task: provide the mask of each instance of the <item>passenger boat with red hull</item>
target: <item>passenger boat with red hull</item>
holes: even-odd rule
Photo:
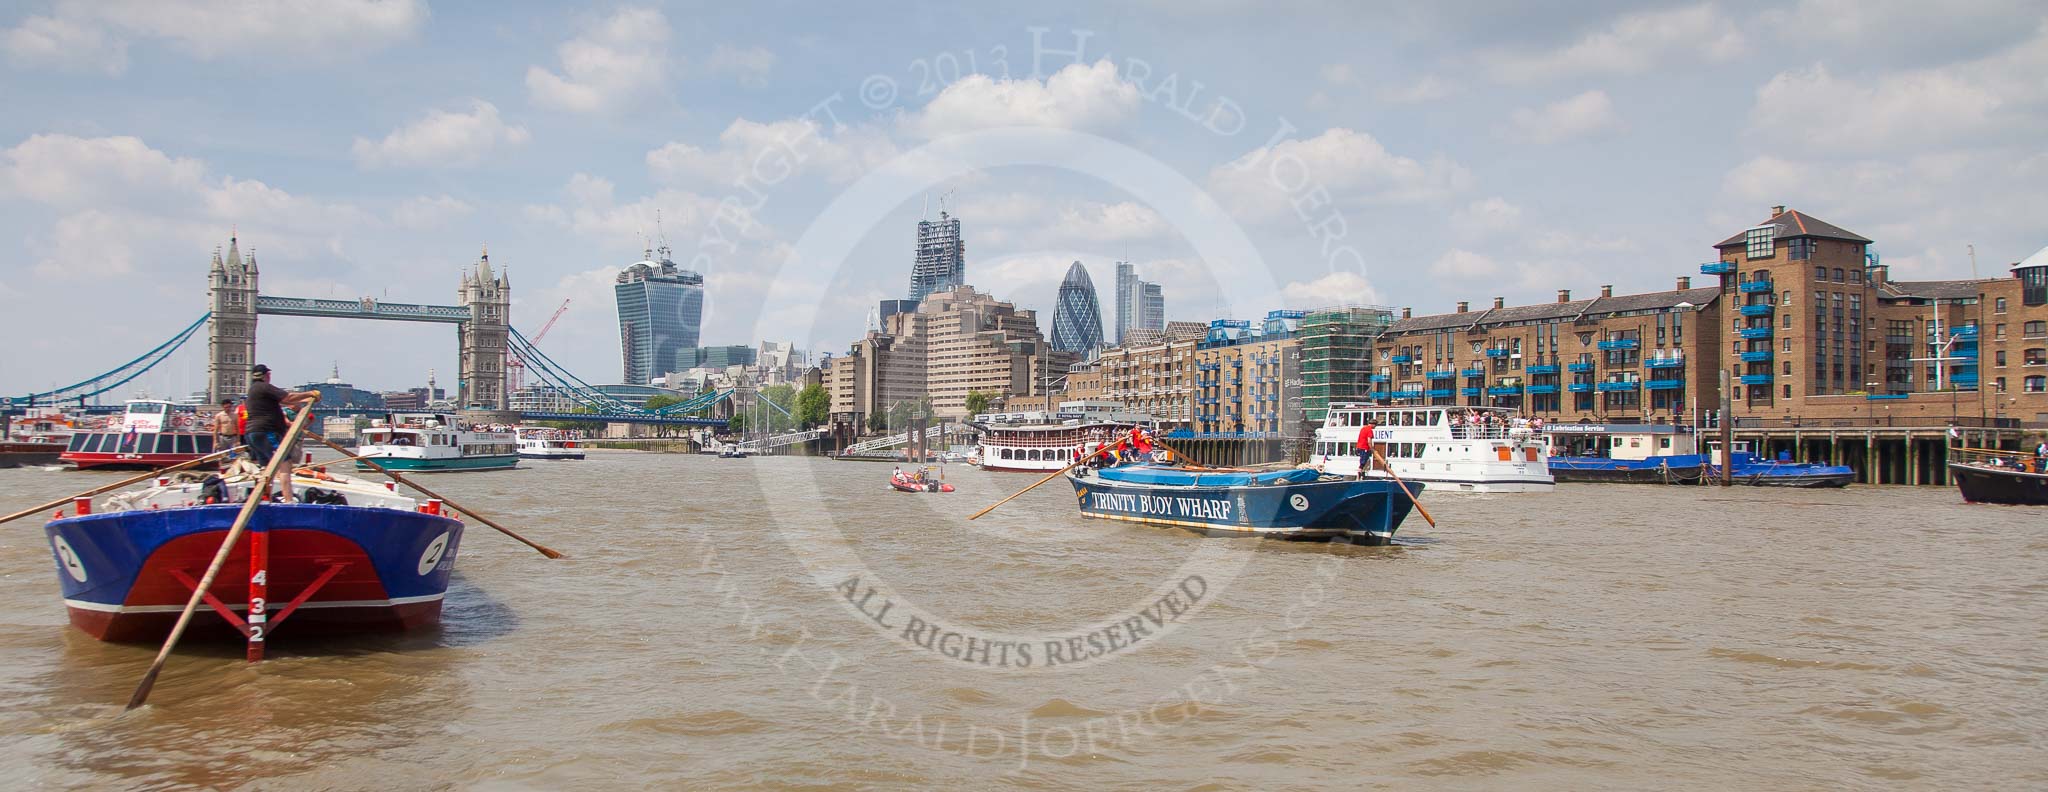
[[[70,440],[77,430],[76,422],[57,408],[33,407],[24,415],[13,417],[9,422],[4,439],[0,439],[0,468],[48,465],[58,463]]]
[[[244,534],[209,588],[206,603],[220,618],[193,621],[193,633],[256,642],[288,622],[294,634],[413,630],[436,625],[465,525],[440,511],[438,501],[418,501],[382,486],[321,473],[322,478],[298,477],[293,485],[303,500],[327,501],[258,505]],[[117,495],[96,510],[83,498],[77,515],[52,519],[45,528],[71,624],[96,639],[119,642],[160,641],[170,631],[233,524],[250,487],[249,481],[178,483],[159,478],[157,485]],[[225,490],[227,503],[207,504],[211,484]],[[251,573],[251,558],[263,559],[261,577]]]
[[[125,402],[126,408],[118,421],[101,430],[74,433],[59,459],[80,469],[161,468],[193,460],[214,453],[214,437],[202,430],[196,413],[177,409],[168,400],[136,399]]]
[[[982,435],[977,452],[983,470],[1052,473],[1061,470],[1083,454],[1092,452],[1105,443],[1113,443],[1131,429],[1141,427],[1151,432],[1158,422],[1149,414],[1129,411],[1121,402],[1092,400],[1062,402],[1054,414],[1041,411],[976,415],[971,423]]]

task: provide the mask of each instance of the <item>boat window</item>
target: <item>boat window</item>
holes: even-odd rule
[[[176,436],[176,453],[185,454],[190,454],[197,453],[196,449],[195,436],[188,434],[181,434]]]
[[[1002,448],[1000,451],[1000,458],[1005,460],[1012,459],[1012,450],[1008,448]]]
[[[82,434],[76,434],[71,437],[67,447],[68,451],[76,452],[82,450],[85,442],[93,437],[92,435],[80,433]]]
[[[163,454],[168,454],[175,453],[176,443],[176,437],[172,434],[160,434],[155,437],[154,447],[154,453]]]
[[[1667,437],[1665,438],[1660,438],[1659,447],[1663,449],[1670,449],[1672,446],[1672,439]]]
[[[211,454],[216,450],[213,435],[195,435],[194,438],[197,446],[196,453],[203,454]]]

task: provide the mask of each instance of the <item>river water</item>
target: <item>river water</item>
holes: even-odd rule
[[[784,458],[737,460],[613,451],[522,470],[429,478],[431,486],[570,556],[552,562],[474,522],[463,542],[442,629],[434,634],[321,643],[280,629],[263,664],[246,666],[239,646],[190,646],[175,656],[146,709],[120,712],[154,647],[99,644],[67,628],[49,551],[34,519],[0,528],[0,773],[8,787],[323,789],[946,788],[1233,789],[2042,788],[2048,784],[2048,509],[1964,506],[1952,490],[1860,487],[1827,492],[1568,484],[1547,495],[1426,496],[1438,528],[1411,515],[1395,548],[1225,540],[1078,518],[1071,489],[1057,480],[972,523],[964,517],[1035,479],[950,467],[956,494],[912,495],[886,489],[887,465]],[[0,469],[0,511],[62,496],[115,474]]]

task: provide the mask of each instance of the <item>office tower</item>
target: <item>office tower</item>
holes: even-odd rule
[[[1068,270],[1058,291],[1050,344],[1054,350],[1085,354],[1102,344],[1102,328],[1098,298],[1091,279],[1082,262],[1074,261]]]
[[[916,253],[908,299],[921,302],[928,294],[947,291],[964,284],[964,244],[961,238],[960,221],[942,210],[939,221],[919,220]]]
[[[692,367],[700,336],[704,295],[703,275],[677,266],[669,257],[671,251],[665,246],[658,249],[660,260],[654,261],[655,250],[646,251],[647,259],[630,266],[616,277],[615,290],[621,331],[624,384],[646,385],[655,376]]]

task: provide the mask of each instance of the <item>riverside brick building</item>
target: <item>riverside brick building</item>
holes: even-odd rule
[[[1575,300],[1563,289],[1554,304],[1510,307],[1496,297],[1491,308],[1415,317],[1408,311],[1375,343],[1369,395],[1381,403],[1484,405],[1514,408],[1555,422],[1712,424],[1718,411],[1721,373],[1728,373],[1735,430],[1759,452],[1852,465],[1866,482],[1943,484],[1948,443],[2018,448],[2024,436],[2048,427],[2048,248],[2013,266],[2011,277],[1940,281],[1893,281],[1865,237],[1780,205],[1763,221],[1716,244],[1717,260],[1699,267],[1704,279],[1678,275],[1671,291],[1615,296],[1607,286],[1592,300]]]

